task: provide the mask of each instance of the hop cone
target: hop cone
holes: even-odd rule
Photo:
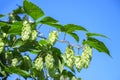
[[[24,41],[29,39],[31,32],[31,28],[30,24],[26,21],[24,21],[23,24],[21,35],[22,40]]]
[[[58,37],[58,32],[56,31],[51,31],[49,34],[48,40],[50,44],[53,44],[51,45],[55,44],[56,41]]]
[[[74,51],[72,47],[70,46],[69,45],[66,49],[65,56],[66,54],[66,64],[69,68],[73,68],[74,64]]]
[[[0,54],[3,50],[5,45],[3,41],[0,39]]]
[[[35,40],[37,38],[38,32],[36,30],[32,30],[31,36],[31,40]]]
[[[41,71],[43,67],[43,61],[42,57],[38,57],[35,61],[35,66],[36,70],[40,70]]]
[[[47,54],[46,58],[45,56],[46,68],[48,69],[52,69],[54,66],[54,59],[52,55],[51,54]]]
[[[81,57],[79,56],[75,56],[75,65],[78,71],[79,71],[83,68],[83,64],[81,62]]]
[[[91,60],[92,56],[92,49],[89,45],[85,45],[84,49],[81,56],[81,65],[82,63],[84,68],[88,68],[88,66]]]
[[[18,60],[19,59],[16,58],[12,59],[12,66],[15,66],[13,67],[17,66]]]

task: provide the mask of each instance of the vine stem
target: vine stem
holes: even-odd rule
[[[57,42],[59,42],[67,44],[79,49],[79,50],[84,47],[82,46],[84,45],[72,44],[70,42],[63,39],[64,40],[57,40]],[[44,39],[48,39],[46,37],[42,36],[37,36]]]

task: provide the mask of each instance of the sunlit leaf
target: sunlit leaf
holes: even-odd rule
[[[44,24],[45,23],[55,23],[59,22],[55,19],[49,16],[45,17],[40,21],[40,22]]]
[[[91,33],[89,32],[85,34],[89,37],[92,36],[90,37],[94,36],[98,36],[106,38],[108,38],[108,37],[102,34],[95,33]]]
[[[79,42],[79,36],[75,33],[67,33],[70,35],[78,42]]]
[[[27,71],[14,67],[11,67],[7,68],[6,66],[6,71],[9,73],[13,73],[18,74],[26,78],[31,76],[30,75]]]
[[[24,10],[22,6],[18,6],[18,8],[14,10],[13,11],[14,14],[20,14],[24,13]]]
[[[34,20],[36,20],[44,15],[44,12],[41,10],[43,9],[41,9],[36,5],[31,2],[27,1],[29,0],[24,0],[23,7],[25,11],[25,13],[26,13],[31,16]]]
[[[62,29],[61,27],[61,31],[66,32],[73,32],[78,30],[83,31],[88,31],[83,27],[78,25],[72,24],[69,24],[65,25]]]
[[[13,34],[20,35],[22,30],[22,22],[15,22],[15,24],[14,22],[8,32],[9,34]]]
[[[24,43],[21,39],[17,39],[14,43],[12,47],[15,48],[22,46]]]
[[[101,41],[98,40],[94,38],[88,37],[88,40],[84,41],[83,44],[87,44],[94,48],[100,52],[103,52],[110,56],[111,56],[109,51],[105,44]]]

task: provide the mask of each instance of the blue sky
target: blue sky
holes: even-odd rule
[[[104,34],[110,38],[111,39],[105,39],[99,38],[104,41],[108,47],[112,56],[112,58],[102,53],[100,53],[95,50],[93,52],[93,58],[91,62],[90,67],[87,69],[82,70],[81,72],[77,74],[77,76],[81,76],[83,80],[120,80],[120,57],[120,51],[119,53],[120,47],[120,38],[119,34],[120,30],[120,1],[118,0],[73,0],[75,1],[71,0],[29,0],[40,6],[44,11],[46,15],[51,16],[58,20],[59,20],[60,23],[64,24],[71,23],[81,25],[88,29],[89,31],[93,32],[100,33]],[[0,13],[4,13],[6,14],[8,13],[17,7],[16,4],[22,5],[22,0],[0,0]]]

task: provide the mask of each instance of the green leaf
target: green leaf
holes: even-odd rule
[[[34,49],[30,49],[30,52],[33,54],[38,54],[42,51],[40,50]]]
[[[9,24],[7,22],[1,21],[0,22],[0,26],[8,26]]]
[[[6,15],[0,14],[0,18],[4,17]]]
[[[108,37],[102,34],[95,33],[91,33],[89,32],[85,34],[89,37],[96,36],[98,36],[106,38],[108,38]]]
[[[83,44],[87,44],[94,48],[100,52],[103,52],[110,56],[111,56],[109,50],[108,49],[103,42],[98,40],[94,38],[88,37],[88,40],[84,41]]]
[[[88,31],[83,27],[78,25],[72,24],[68,24],[66,25],[62,28],[61,29],[62,32],[73,32],[77,30],[84,31]]]
[[[13,34],[20,35],[22,30],[22,22],[15,22],[15,24],[14,22],[8,32],[9,34]]]
[[[49,26],[53,27],[59,30],[59,29],[63,27],[61,24],[55,23],[43,23]]]
[[[6,71],[9,73],[13,73],[18,74],[26,78],[31,76],[30,75],[27,71],[26,71],[19,68],[13,67],[11,67],[7,68],[6,66]]]
[[[20,14],[24,13],[24,11],[23,7],[19,6],[17,9],[13,10],[13,14]]]
[[[48,45],[48,41],[44,39],[43,39],[39,41],[39,45]]]
[[[27,1],[29,0],[24,0],[23,5],[23,9],[24,7],[25,13],[26,13],[31,16],[34,20],[36,20],[41,17],[44,16],[44,12],[36,5],[31,2]]]
[[[79,36],[75,33],[67,33],[70,35],[78,42],[79,42]]]
[[[44,24],[45,23],[57,23],[58,21],[51,17],[47,16],[48,17],[44,17],[40,22]]]
[[[22,46],[24,43],[21,39],[17,39],[13,45],[12,47],[15,48]]]

